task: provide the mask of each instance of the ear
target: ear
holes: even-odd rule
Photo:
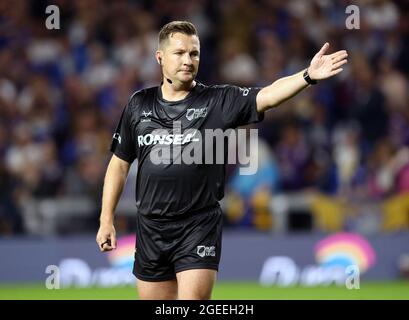
[[[155,56],[157,61],[159,65],[162,65],[162,52],[158,50],[157,52],[156,50]]]

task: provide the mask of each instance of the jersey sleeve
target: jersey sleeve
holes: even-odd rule
[[[113,153],[118,157],[130,163],[132,163],[136,157],[136,143],[134,143],[134,136],[131,124],[131,119],[130,104],[128,103],[125,107],[121,115],[119,122],[113,135],[110,150]]]
[[[250,88],[228,85],[223,88],[223,93],[224,97],[222,105],[222,115],[226,128],[235,128],[244,125],[258,122],[263,120],[264,116],[264,112],[258,112],[257,109],[256,97],[261,88],[249,87]]]

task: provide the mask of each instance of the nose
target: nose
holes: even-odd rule
[[[183,64],[185,65],[192,66],[193,64],[192,59],[189,53],[185,53],[183,56]]]

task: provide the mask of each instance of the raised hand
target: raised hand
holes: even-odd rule
[[[329,47],[329,43],[325,43],[318,53],[314,56],[308,68],[308,72],[311,79],[316,80],[320,80],[328,78],[333,76],[339,73],[343,70],[341,66],[347,63],[347,59],[346,59],[348,55],[346,50],[341,50],[331,54],[327,55],[325,54]]]

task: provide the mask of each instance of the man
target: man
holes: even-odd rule
[[[329,44],[325,44],[312,60],[309,68],[294,75],[283,78],[264,88],[241,88],[234,86],[206,86],[194,80],[199,68],[200,49],[199,37],[193,24],[183,21],[174,21],[164,26],[159,33],[159,45],[155,56],[162,70],[163,80],[160,86],[139,91],[133,94],[123,112],[113,139],[111,149],[113,155],[108,166],[105,178],[99,229],[96,239],[101,251],[110,251],[116,248],[116,238],[114,224],[114,212],[124,186],[130,166],[134,159],[138,158],[138,172],[136,187],[137,222],[135,260],[133,272],[137,279],[137,288],[141,299],[210,299],[218,268],[221,251],[222,216],[218,201],[223,198],[224,176],[224,164],[186,164],[180,162],[180,156],[170,156],[169,162],[155,163],[151,154],[161,148],[170,147],[183,149],[188,147],[195,139],[182,133],[187,130],[204,134],[205,129],[228,129],[262,120],[265,111],[278,105],[317,81],[333,76],[342,71],[341,66],[346,63],[346,50],[326,55]],[[173,125],[178,121],[183,131],[178,135]],[[161,130],[167,135],[152,134]]]

